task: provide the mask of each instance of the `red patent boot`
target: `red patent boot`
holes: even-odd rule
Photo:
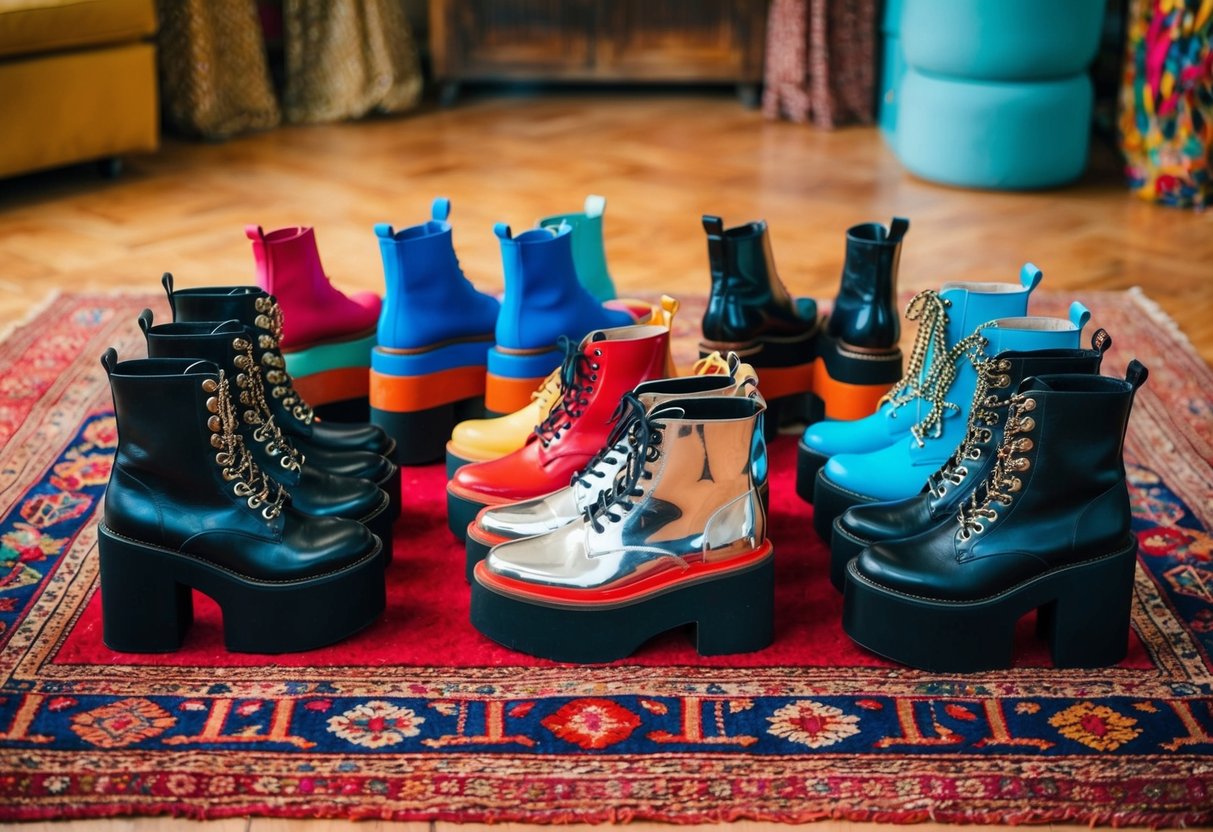
[[[457,538],[463,541],[469,524],[484,507],[535,498],[567,485],[574,474],[581,470],[607,442],[621,398],[642,382],[666,377],[669,329],[655,325],[637,325],[590,332],[576,349],[567,349],[562,371],[562,397],[523,447],[501,458],[467,465],[457,471],[448,484],[448,524]]]
[[[254,250],[258,286],[275,297],[283,313],[283,335],[279,345],[298,393],[327,418],[367,421],[370,355],[376,340],[376,328],[382,300],[374,293],[360,292],[348,297],[333,285],[325,273],[318,252],[314,230],[309,227],[288,227],[265,233],[260,226],[250,225],[245,228]]]

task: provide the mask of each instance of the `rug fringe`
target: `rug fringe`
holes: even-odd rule
[[[1196,363],[1203,367],[1213,376],[1213,372],[1208,366],[1197,350],[1187,334],[1181,329],[1176,321],[1153,299],[1146,295],[1140,286],[1133,286],[1123,292],[1150,317],[1153,322],[1163,327],[1181,346]]]

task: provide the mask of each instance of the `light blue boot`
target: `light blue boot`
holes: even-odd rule
[[[910,434],[879,450],[863,453],[846,453],[832,456],[816,476],[814,499],[814,527],[828,541],[834,519],[849,507],[863,503],[905,499],[919,492],[929,476],[945,462],[964,439],[976,384],[975,358],[993,356],[1010,349],[1018,352],[1079,348],[1082,330],[1091,315],[1084,305],[1076,301],[1071,304],[1069,318],[1027,317],[1000,318],[982,325],[964,340],[974,343],[956,363],[956,380],[949,386],[939,382],[923,390],[919,400],[921,417],[911,428]]]
[[[574,264],[579,281],[596,300],[603,302],[615,299],[616,291],[608,269],[604,244],[603,221],[606,204],[605,198],[598,195],[590,195],[586,198],[583,212],[555,215],[542,218],[538,223],[540,227],[556,229],[564,222],[572,227],[572,244]]]
[[[921,398],[920,391],[933,377],[952,365],[960,368],[954,383],[961,385],[954,394],[945,389],[942,393],[952,401],[966,401],[975,384],[976,375],[967,361],[956,365],[961,353],[954,351],[959,341],[988,320],[1026,315],[1029,296],[1042,279],[1041,271],[1030,262],[1021,267],[1020,284],[968,282],[946,283],[938,293],[930,290],[918,294],[907,307],[906,319],[918,321],[918,332],[902,378],[885,396],[875,413],[856,421],[822,421],[808,427],[799,441],[796,492],[806,502],[812,503],[817,473],[830,457],[842,453],[865,453],[881,449],[910,434],[911,428],[927,416],[930,405]]]

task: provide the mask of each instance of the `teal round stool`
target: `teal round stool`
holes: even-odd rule
[[[900,33],[906,64],[926,73],[974,80],[1021,81],[1069,77],[1085,71],[1096,55],[1106,0],[905,0],[900,21]]]
[[[1086,167],[1093,94],[1090,78],[1085,73],[1057,80],[1025,82],[992,82],[930,76],[911,67],[903,77],[895,149],[904,166],[917,176],[942,183],[967,187],[998,189],[1033,189],[1065,184],[1079,177]]]

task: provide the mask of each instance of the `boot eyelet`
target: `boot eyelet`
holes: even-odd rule
[[[595,349],[593,353],[595,355],[594,356],[598,357],[603,355],[602,351],[599,349]]]
[[[203,381],[201,386],[203,391],[207,393],[212,393],[216,391],[218,387],[217,382],[213,379],[208,378]]]
[[[1023,401],[1022,408],[1023,410],[1029,412],[1035,409],[1037,404],[1035,399],[1028,398]]]
[[[222,423],[219,417],[216,415],[210,417],[207,422],[208,429],[217,434],[222,429]]]
[[[1031,431],[1035,428],[1036,424],[1032,417],[1025,417],[1020,424],[1020,428],[1023,432],[1027,432]]]
[[[252,490],[248,484],[242,481],[237,481],[233,488],[233,492],[240,497],[246,497],[252,494]]]
[[[212,396],[206,402],[206,407],[209,412],[213,414],[217,414],[219,409],[219,403],[217,398]]]
[[[253,495],[248,497],[246,502],[249,508],[254,509],[260,509],[264,502],[256,495]]]
[[[278,516],[279,512],[269,505],[268,505],[262,509],[261,513],[264,519],[271,521],[275,519]]]

